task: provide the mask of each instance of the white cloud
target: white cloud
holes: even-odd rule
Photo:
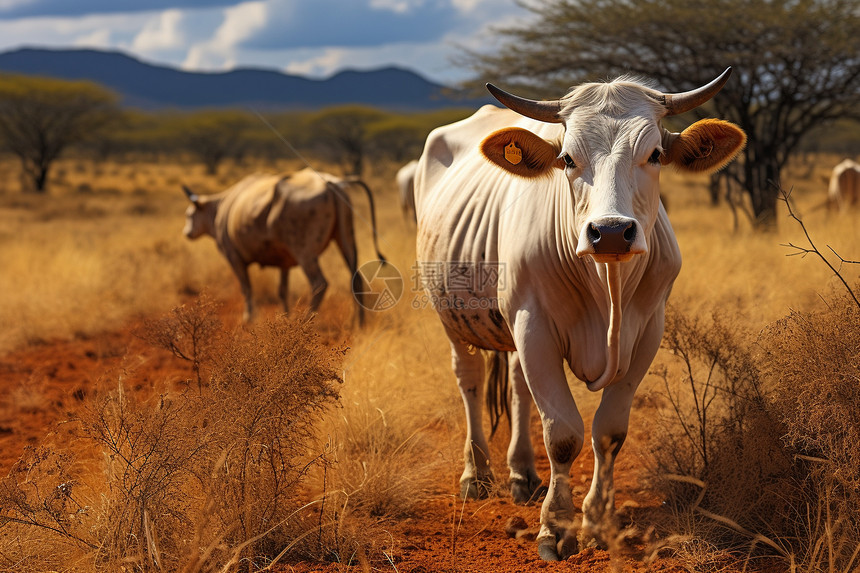
[[[250,37],[265,26],[267,19],[267,3],[263,0],[246,2],[224,10],[223,21],[210,39],[193,45],[189,48],[187,56],[182,64],[184,69],[228,69],[234,66],[237,61],[235,55],[239,44]]]
[[[185,40],[181,27],[183,16],[182,12],[175,9],[165,11],[145,24],[143,28],[136,36],[131,45],[131,49],[145,53],[155,51],[179,48],[184,44]]]
[[[30,46],[34,45],[56,47],[85,45],[104,48],[114,48],[128,43],[140,30],[147,18],[139,15],[112,15],[110,16],[90,16],[82,18],[31,18],[15,20],[0,20],[0,50],[12,49],[24,45]]]
[[[323,49],[321,54],[316,50],[311,51],[311,56],[302,60],[300,56],[293,59],[290,63],[283,67],[283,71],[290,74],[307,76],[312,77],[326,77],[344,66],[344,59],[347,54],[346,50],[338,48]]]
[[[265,26],[267,19],[267,2],[263,0],[246,2],[224,10],[225,18],[223,23],[216,31],[212,41],[226,47],[233,47],[250,37]]]
[[[468,13],[473,11],[482,4],[488,3],[487,0],[451,0],[452,5],[459,11]]]
[[[103,29],[94,30],[77,38],[73,41],[73,45],[77,47],[95,48],[102,49],[107,49],[112,47],[111,31],[107,28]]]
[[[404,14],[408,12],[411,6],[410,2],[407,0],[370,0],[370,7],[374,9],[379,9],[388,10],[400,14]]]

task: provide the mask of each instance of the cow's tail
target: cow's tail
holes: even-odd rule
[[[374,246],[378,259],[383,262],[387,262],[387,259],[380,252],[378,244],[378,237],[375,213],[375,205],[372,191],[369,187],[363,180],[356,176],[352,176],[345,179],[350,183],[358,185],[366,192],[369,201],[373,238]]]
[[[494,351],[488,355],[487,360],[489,364],[489,369],[486,387],[486,403],[490,418],[491,429],[490,438],[495,434],[502,416],[507,417],[510,421],[508,353],[503,351]]]

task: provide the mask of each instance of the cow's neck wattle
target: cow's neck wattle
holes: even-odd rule
[[[622,284],[621,269],[621,263],[617,262],[605,263],[607,287],[610,301],[610,308],[609,325],[607,333],[607,363],[603,373],[595,381],[586,381],[587,388],[592,391],[597,391],[602,389],[612,382],[618,372],[620,352],[620,339],[622,314],[621,305],[621,288]]]

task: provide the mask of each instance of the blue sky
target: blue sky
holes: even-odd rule
[[[149,62],[167,64],[189,70],[223,70],[238,67],[265,67],[313,77],[325,77],[344,68],[367,69],[390,65],[410,68],[433,80],[450,84],[468,77],[468,71],[450,63],[460,46],[482,50],[494,49],[490,27],[510,25],[528,17],[528,12],[511,0],[255,0],[240,2],[233,0],[0,0],[0,51],[22,46],[79,47],[122,50]]]

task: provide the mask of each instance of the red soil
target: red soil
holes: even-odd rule
[[[5,476],[28,445],[39,445],[51,431],[53,440],[61,443],[72,434],[74,424],[65,424],[100,384],[116,384],[117,376],[123,369],[133,369],[139,385],[131,390],[147,392],[155,385],[167,381],[179,386],[192,376],[188,365],[163,352],[156,352],[134,336],[132,326],[121,331],[68,341],[51,342],[29,347],[0,357],[0,476]],[[677,572],[688,571],[678,560],[662,554],[647,567],[644,563],[646,544],[639,534],[629,538],[617,557],[611,557],[607,551],[588,548],[562,563],[545,563],[538,558],[534,542],[540,511],[539,505],[519,506],[504,498],[463,502],[451,492],[438,494],[420,504],[414,517],[401,521],[390,528],[395,548],[391,563],[382,569],[403,573],[564,571],[597,573],[604,571],[646,571]],[[660,501],[641,489],[635,456],[621,455],[616,468],[616,502],[622,527],[633,524],[644,531],[647,526],[638,522]],[[592,459],[589,451],[583,451],[572,472],[575,502],[581,504],[590,476]],[[284,564],[281,571],[344,571],[343,564],[303,563]],[[544,457],[539,459],[539,474],[548,475],[548,465]],[[437,487],[436,491],[447,492],[451,485],[446,482]],[[634,430],[627,442],[638,439]]]

